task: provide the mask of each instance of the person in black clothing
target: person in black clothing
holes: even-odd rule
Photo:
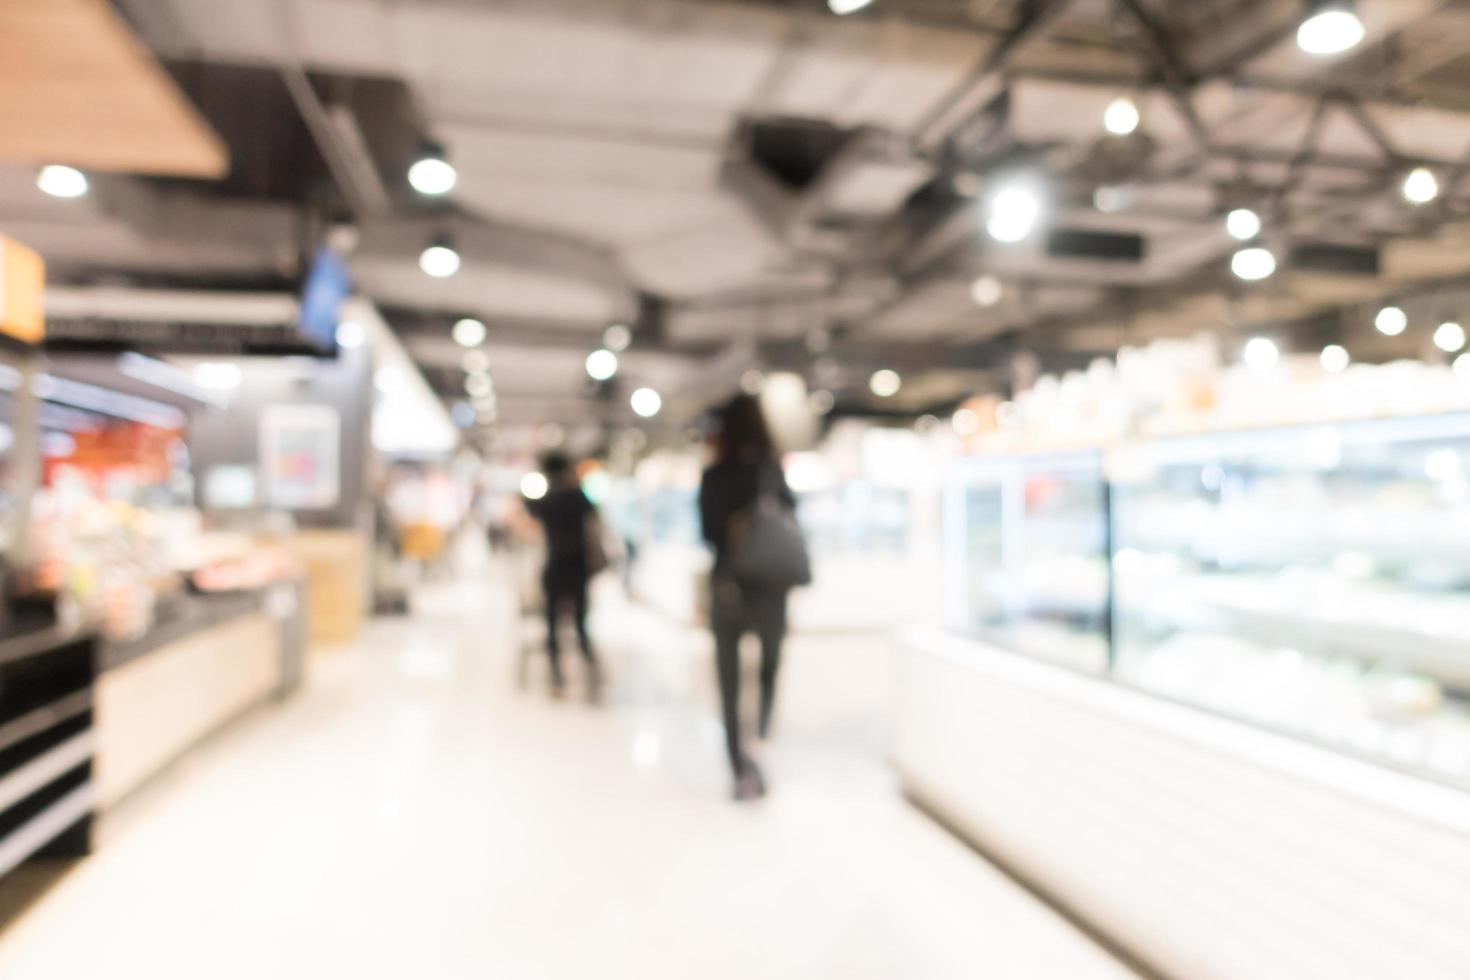
[[[788,507],[795,508],[795,500],[777,460],[774,445],[758,401],[751,396],[739,395],[724,409],[715,462],[704,472],[699,498],[703,536],[714,550],[710,619],[716,645],[716,661],[728,755],[735,777],[735,799],[746,800],[764,796],[765,786],[761,772],[744,748],[740,716],[740,642],[745,632],[754,632],[761,644],[760,691],[757,736],[763,742],[770,732],[782,643],[786,634],[787,590],[764,589],[737,581],[731,569],[731,526],[750,513],[762,491],[773,494]]]
[[[597,512],[580,488],[574,468],[568,458],[560,454],[550,454],[543,461],[542,468],[549,485],[548,492],[539,500],[526,500],[527,509],[542,525],[545,531],[546,561],[543,578],[548,636],[547,642],[553,690],[558,696],[566,689],[560,659],[559,621],[564,607],[571,608],[582,655],[587,664],[594,695],[600,683],[600,669],[591,644],[587,626],[589,572],[588,547],[589,522],[597,520]]]

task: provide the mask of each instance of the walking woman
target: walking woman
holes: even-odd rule
[[[805,551],[794,523],[795,499],[784,478],[762,410],[755,397],[737,396],[724,410],[714,463],[703,475],[700,497],[703,536],[715,551],[710,616],[715,641],[718,678],[728,754],[735,781],[734,798],[744,801],[765,795],[764,777],[746,750],[742,731],[740,705],[740,640],[746,632],[754,632],[761,645],[759,706],[756,735],[763,742],[769,734],[775,702],[776,684],[786,626],[788,589],[802,583],[803,572],[791,570],[792,564],[805,567]],[[762,519],[784,522],[789,530],[763,531],[756,526]],[[757,536],[763,539],[757,555]]]
[[[579,486],[575,467],[566,456],[554,453],[544,457],[541,468],[550,486],[542,498],[525,500],[527,509],[544,526],[546,545],[546,564],[543,574],[548,650],[553,694],[559,698],[566,690],[560,655],[559,621],[563,611],[570,610],[583,659],[586,663],[590,693],[596,698],[601,682],[601,670],[587,630],[589,578],[597,569],[588,547],[590,538],[597,533],[597,512]]]

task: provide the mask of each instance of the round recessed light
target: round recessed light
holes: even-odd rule
[[[1270,277],[1276,271],[1277,265],[1275,256],[1267,249],[1259,247],[1252,247],[1239,250],[1233,255],[1231,265],[1232,272],[1240,279],[1248,281],[1259,281]]]
[[[1317,4],[1299,26],[1297,33],[1297,41],[1301,50],[1310,54],[1324,56],[1343,53],[1357,46],[1365,37],[1365,29],[1352,4],[1343,0]]]
[[[1445,322],[1438,327],[1433,336],[1433,341],[1437,347],[1446,352],[1453,353],[1460,351],[1465,347],[1467,339],[1465,329],[1457,322]]]
[[[1252,339],[1245,345],[1242,356],[1245,364],[1253,370],[1269,370],[1277,365],[1280,355],[1279,349],[1275,342],[1267,338],[1258,337]]]
[[[977,305],[987,308],[995,306],[1002,300],[1004,293],[1004,287],[1001,281],[993,275],[983,275],[974,280],[971,286],[971,297]]]
[[[424,273],[435,278],[449,278],[460,270],[461,260],[459,253],[450,246],[436,243],[429,246],[421,253],[419,264]]]
[[[538,500],[544,497],[549,490],[549,483],[546,477],[540,472],[531,472],[524,475],[520,484],[521,493],[528,499]]]
[[[1350,354],[1342,345],[1331,344],[1324,347],[1320,355],[1320,363],[1324,370],[1330,373],[1340,373],[1346,370],[1351,362]]]
[[[816,415],[825,415],[831,412],[835,406],[835,398],[830,391],[820,389],[811,393],[808,399],[808,405],[811,412]]]
[[[1104,125],[1109,133],[1118,136],[1130,135],[1138,128],[1140,121],[1140,114],[1137,106],[1131,98],[1120,97],[1113,100],[1106,108],[1104,114]]]
[[[438,154],[431,154],[416,160],[408,170],[408,179],[411,186],[420,193],[427,196],[440,196],[446,194],[454,188],[457,182],[457,171],[448,161]]]
[[[1042,205],[1040,195],[1030,187],[1014,184],[1002,187],[990,200],[986,225],[988,234],[998,242],[1012,244],[1022,241],[1031,235],[1040,222]]]
[[[87,194],[89,187],[88,181],[84,173],[73,167],[61,165],[46,165],[40,170],[37,180],[37,187],[43,192],[51,196],[61,198],[77,198]]]
[[[1439,193],[1438,180],[1432,171],[1424,167],[1418,167],[1407,173],[1402,186],[1402,192],[1405,199],[1413,204],[1420,205],[1429,203],[1436,199]]]
[[[461,346],[469,348],[476,347],[483,343],[487,335],[487,328],[482,321],[472,318],[464,318],[457,321],[452,328],[451,335],[454,341]]]
[[[827,0],[827,5],[832,12],[840,16],[844,16],[860,10],[869,5],[873,0]]]
[[[1375,318],[1375,327],[1381,333],[1387,336],[1398,336],[1404,333],[1407,327],[1408,321],[1406,314],[1401,308],[1394,306],[1386,306],[1379,310]]]
[[[604,349],[597,349],[588,355],[585,362],[585,368],[588,375],[593,379],[600,382],[607,381],[616,375],[619,367],[618,356],[610,350]]]
[[[1228,233],[1237,240],[1246,241],[1254,238],[1261,232],[1262,224],[1260,217],[1255,211],[1247,208],[1237,208],[1228,213],[1226,219],[1226,225]]]
[[[644,418],[652,418],[660,412],[662,407],[662,399],[658,392],[648,387],[640,387],[633,392],[630,397],[630,405],[635,414]]]
[[[889,369],[882,369],[873,373],[870,379],[869,386],[873,394],[881,398],[889,398],[897,394],[902,386],[902,378],[896,371]]]
[[[606,328],[603,339],[605,348],[615,353],[619,353],[627,349],[632,341],[632,331],[627,325],[620,323],[614,323]]]

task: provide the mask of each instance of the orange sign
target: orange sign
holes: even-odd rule
[[[0,234],[0,332],[29,343],[39,343],[44,335],[43,297],[45,276],[43,259],[35,251]]]

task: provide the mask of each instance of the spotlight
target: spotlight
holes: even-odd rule
[[[1268,250],[1259,246],[1238,250],[1232,258],[1231,267],[1233,272],[1238,278],[1248,281],[1259,281],[1270,277],[1277,269],[1276,257]]]
[[[1343,53],[1357,46],[1364,39],[1365,29],[1354,8],[1353,4],[1347,0],[1329,0],[1315,4],[1307,17],[1298,28],[1297,41],[1300,48],[1310,54],[1323,56]]]
[[[1243,353],[1243,360],[1247,366],[1254,370],[1262,371],[1271,369],[1278,363],[1280,354],[1277,345],[1271,339],[1258,337],[1250,340],[1245,346]]]
[[[604,335],[604,346],[615,354],[626,350],[632,342],[632,332],[629,327],[621,323],[614,323],[606,328]]]
[[[827,0],[828,7],[835,15],[844,16],[862,9],[870,4],[873,0]]]
[[[1439,187],[1437,179],[1433,172],[1424,167],[1416,167],[1405,177],[1402,187],[1402,194],[1407,201],[1417,205],[1427,204],[1435,199],[1439,193]]]
[[[1379,310],[1375,318],[1376,329],[1381,333],[1387,336],[1399,336],[1406,330],[1408,321],[1405,312],[1400,308],[1393,306],[1387,306]]]
[[[419,263],[423,272],[434,278],[449,278],[459,271],[461,260],[459,253],[453,248],[452,241],[448,236],[442,235],[432,240],[421,254]]]
[[[1433,337],[1433,341],[1438,348],[1448,353],[1456,353],[1465,347],[1467,339],[1465,330],[1459,323],[1451,322],[1444,322],[1437,328]]]
[[[1330,373],[1340,373],[1346,370],[1352,361],[1348,352],[1342,345],[1332,344],[1323,348],[1320,355],[1320,362],[1323,369]]]
[[[426,143],[419,158],[409,167],[408,179],[412,187],[421,194],[428,196],[441,196],[452,190],[457,182],[457,171],[446,159],[443,149],[436,144]]]
[[[1238,208],[1229,212],[1226,218],[1226,225],[1228,233],[1234,238],[1241,241],[1247,241],[1256,237],[1262,229],[1262,221],[1256,212],[1247,208]]]
[[[81,171],[69,166],[59,165],[47,165],[40,170],[37,180],[37,186],[43,192],[51,196],[61,198],[77,198],[87,194],[89,187],[87,178]]]
[[[662,399],[658,392],[650,388],[642,387],[635,390],[630,397],[630,406],[637,415],[644,418],[651,418],[657,415],[662,407]]]
[[[600,382],[608,380],[615,376],[618,370],[619,364],[617,355],[608,349],[598,349],[590,353],[586,359],[585,368],[589,376],[593,379]]]
[[[986,228],[992,238],[1003,243],[1017,243],[1030,236],[1040,221],[1042,206],[1041,197],[1035,189],[1019,184],[1011,184],[1000,189],[990,200]]]
[[[532,472],[526,474],[521,481],[520,488],[523,495],[529,500],[538,500],[544,497],[549,489],[549,483],[546,477],[540,472]]]
[[[895,371],[890,369],[882,369],[877,371],[871,376],[869,386],[873,394],[881,398],[889,398],[897,394],[901,388],[902,382],[901,376]]]
[[[457,321],[452,328],[452,339],[461,346],[469,348],[476,347],[483,343],[487,335],[486,325],[482,321],[472,318],[465,318]]]
[[[976,304],[986,308],[993,307],[999,303],[1003,297],[1004,291],[1003,285],[999,279],[991,275],[984,275],[974,280],[971,286],[971,297]]]
[[[1113,100],[1106,108],[1104,115],[1104,125],[1108,132],[1116,136],[1125,136],[1135,132],[1140,122],[1140,113],[1135,103],[1128,97],[1120,97]]]

